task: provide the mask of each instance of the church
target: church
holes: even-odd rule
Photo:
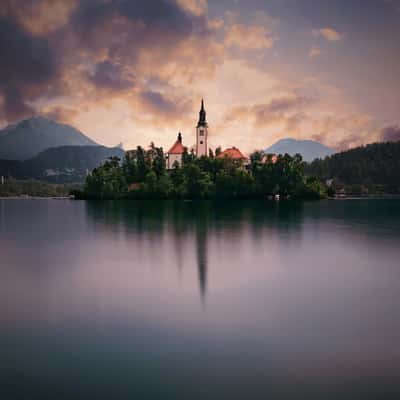
[[[195,153],[197,157],[207,156],[209,155],[208,140],[208,124],[206,120],[206,112],[204,106],[204,101],[202,98],[199,114],[199,119],[196,128],[196,138]],[[175,163],[182,166],[182,159],[185,148],[182,142],[182,135],[180,132],[176,141],[167,153],[167,169],[173,169]],[[231,147],[221,152],[217,157],[222,158],[227,157],[240,160],[247,162],[248,158],[242,154],[240,150],[235,147]]]

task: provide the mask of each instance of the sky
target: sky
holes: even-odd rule
[[[100,144],[112,146],[122,143],[126,150],[152,142],[167,149],[175,142],[178,132],[182,132],[184,144],[189,147],[195,143],[195,130],[201,98],[204,98],[209,126],[209,143],[211,147],[238,147],[245,152],[266,148],[280,138],[313,139],[339,150],[377,141],[400,140],[400,0],[97,0],[0,0],[0,127],[34,115],[41,115],[76,127]]]

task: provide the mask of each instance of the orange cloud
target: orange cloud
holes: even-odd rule
[[[235,46],[243,50],[253,50],[268,49],[272,47],[274,43],[274,40],[269,31],[265,27],[261,26],[248,26],[241,24],[235,24],[226,28],[225,43],[229,48]]]
[[[344,35],[335,30],[335,29],[327,27],[328,28],[324,28],[317,30],[313,30],[313,35],[316,36],[321,36],[327,40],[330,41],[339,41],[343,39]]]
[[[322,52],[320,48],[316,47],[312,47],[309,52],[309,56],[310,58],[314,58],[320,56]]]
[[[0,15],[13,15],[24,29],[32,33],[32,34],[41,36],[55,31],[65,25],[68,21],[73,11],[78,7],[79,1],[77,0],[46,0],[26,1],[22,2],[18,0],[2,0],[2,4],[0,6]]]

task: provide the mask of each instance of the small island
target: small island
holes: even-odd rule
[[[95,169],[87,176],[83,190],[74,191],[75,199],[161,199],[172,198],[176,199],[241,198],[320,199],[327,196],[327,188],[318,178],[305,175],[305,163],[299,154],[293,156],[287,155],[266,154],[261,151],[255,151],[247,157],[236,147],[225,149],[218,148],[214,151],[208,147],[208,126],[204,104],[202,99],[196,131],[196,146],[190,150],[183,145],[182,133],[178,133],[178,138],[167,153],[152,143],[147,150],[139,146],[134,150],[127,151],[123,159],[112,157]]]

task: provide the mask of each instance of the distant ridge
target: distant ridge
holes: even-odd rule
[[[0,159],[9,160],[25,160],[33,157],[45,150],[49,148],[63,146],[96,146],[98,144],[83,134],[83,133],[69,125],[61,124],[43,117],[33,117],[8,126],[0,131]]]
[[[334,150],[316,141],[310,140],[298,140],[290,138],[280,140],[265,150],[266,153],[284,154],[286,153],[292,156],[297,153],[301,154],[305,161],[310,162],[317,158],[324,158],[335,153]]]

